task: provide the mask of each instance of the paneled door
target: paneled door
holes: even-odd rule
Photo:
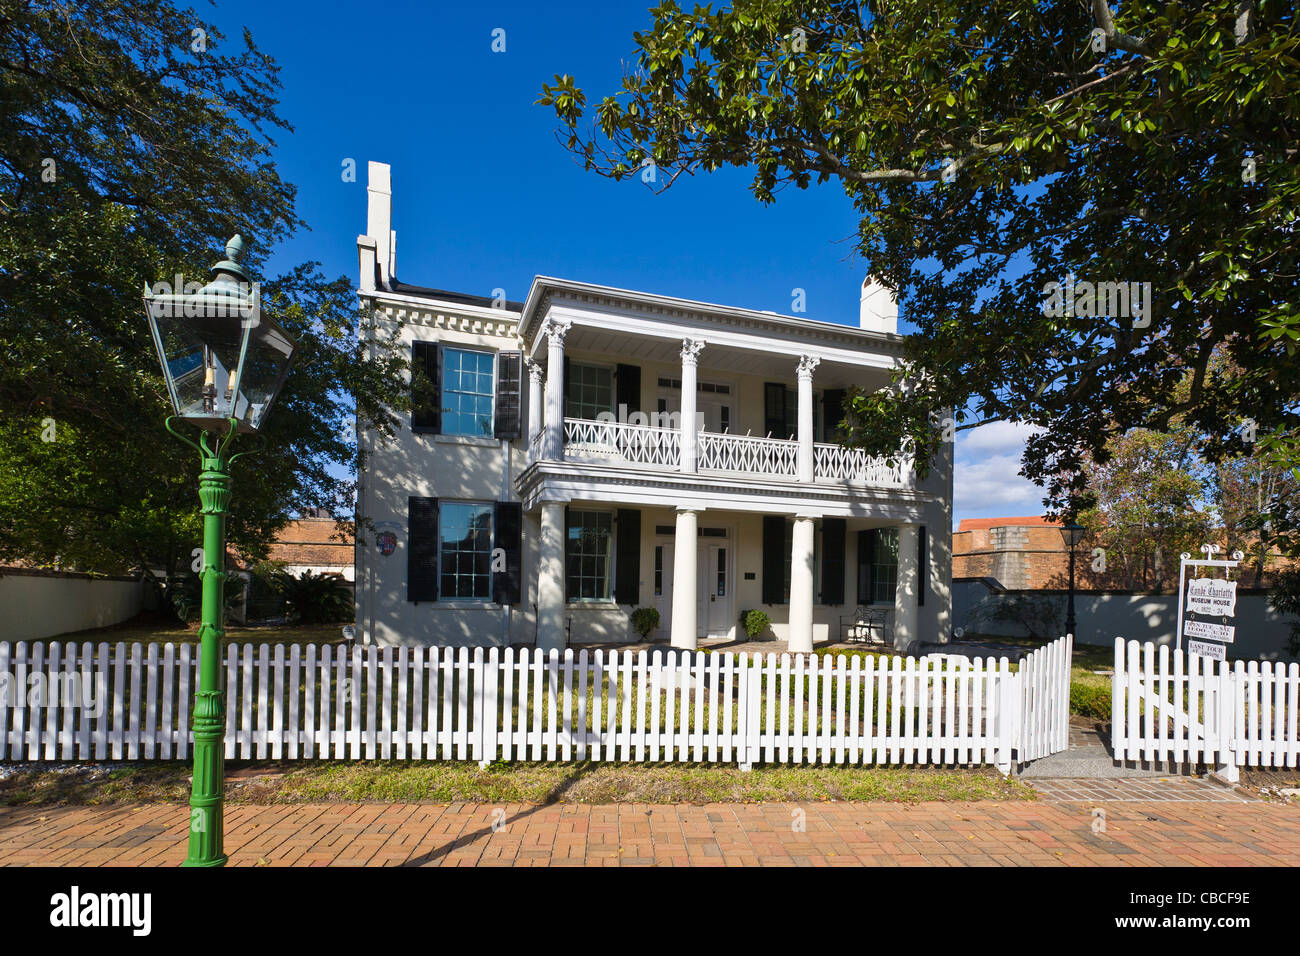
[[[697,637],[728,635],[734,622],[734,599],[732,593],[732,554],[728,543],[702,539],[698,546],[696,599],[697,603]],[[656,539],[654,546],[654,604],[660,615],[660,627],[656,633],[660,639],[669,639],[671,635],[674,549],[673,538],[661,537]]]
[[[724,543],[701,543],[697,560],[701,581],[698,591],[699,599],[697,621],[700,636],[725,636],[733,623],[733,602],[730,575],[730,547]]]

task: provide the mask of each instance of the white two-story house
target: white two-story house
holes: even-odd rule
[[[358,238],[361,298],[371,318],[370,336],[401,349],[424,374],[413,377],[413,411],[392,443],[361,433],[368,462],[361,477],[357,510],[373,523],[356,537],[357,631],[378,644],[534,644],[540,648],[638,640],[629,618],[641,606],[659,610],[658,638],[689,649],[705,638],[743,638],[742,613],[755,608],[769,614],[771,635],[798,651],[839,636],[860,605],[887,608],[896,648],[946,640],[950,629],[952,446],[921,482],[907,465],[892,466],[834,441],[847,387],[884,387],[902,352],[896,307],[882,286],[864,282],[860,328],[539,275],[523,302],[445,292],[396,280],[389,168],[370,164],[368,232]]]

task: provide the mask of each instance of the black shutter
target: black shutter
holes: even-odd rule
[[[408,500],[408,531],[407,535],[408,557],[408,601],[437,601],[439,592],[438,565],[438,498],[410,496]]]
[[[764,401],[765,433],[774,438],[787,438],[786,429],[785,405],[786,401],[786,387],[784,383],[776,382],[765,382],[764,387]]]
[[[786,604],[784,575],[785,563],[786,519],[781,515],[764,515],[762,527],[762,600],[764,604]]]
[[[857,601],[859,605],[868,605],[872,603],[872,583],[871,579],[872,559],[875,547],[876,531],[872,529],[859,531],[857,537]]]
[[[835,442],[838,436],[838,427],[844,416],[844,407],[845,391],[841,389],[825,390],[823,397],[823,418],[824,440],[828,442]]]
[[[926,583],[928,576],[928,540],[925,526],[920,526],[918,530],[918,606],[924,606],[925,602]]]
[[[412,432],[441,433],[441,409],[440,366],[437,342],[412,342],[412,403],[411,424]],[[417,372],[422,372],[424,381],[418,381]]]
[[[517,439],[521,437],[521,391],[522,351],[501,351],[497,355],[494,437],[501,439]]]
[[[564,564],[565,581],[564,583],[566,603],[572,602],[573,598],[571,587],[571,583],[576,575],[578,569],[573,566],[576,562],[569,550],[570,536],[570,507],[566,505],[564,511],[564,538],[562,544],[565,557]]]
[[[496,501],[494,505],[494,549],[501,549],[504,553],[505,570],[493,572],[493,595],[496,603],[507,605],[520,604],[522,576],[521,557],[522,505],[517,502]]]
[[[637,509],[618,509],[616,529],[615,603],[634,605],[639,604],[639,568],[641,545],[641,512]]]
[[[828,605],[842,605],[844,600],[845,542],[847,521],[841,518],[825,518],[822,522],[822,538],[821,603]]]
[[[641,367],[633,365],[618,364],[616,372],[616,387],[615,412],[618,413],[618,406],[625,405],[628,416],[640,410],[641,398]]]

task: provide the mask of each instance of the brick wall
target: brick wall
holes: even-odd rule
[[[1035,589],[1065,586],[1068,580],[1068,553],[1058,526],[1045,524],[1041,518],[1010,518],[1004,519],[964,520],[953,535],[953,578],[991,578],[1007,589]],[[1090,558],[1089,552],[1081,547],[1076,556],[1076,586],[1083,587]]]

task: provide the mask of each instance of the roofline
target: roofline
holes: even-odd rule
[[[502,318],[520,321],[521,313],[512,309],[479,306],[428,296],[421,296],[397,293],[382,289],[367,290],[357,289],[357,295],[362,298],[368,298],[396,304],[412,306],[428,309],[435,307],[441,307],[448,311],[454,311],[476,316]]]
[[[520,317],[520,336],[527,344],[530,334],[539,321],[536,311],[547,292],[565,291],[623,299],[628,302],[720,317],[763,323],[777,328],[842,334],[845,339],[876,345],[887,345],[901,349],[906,339],[905,335],[867,330],[856,327],[818,320],[789,317],[770,312],[624,289],[616,287],[539,275],[533,280]]]

